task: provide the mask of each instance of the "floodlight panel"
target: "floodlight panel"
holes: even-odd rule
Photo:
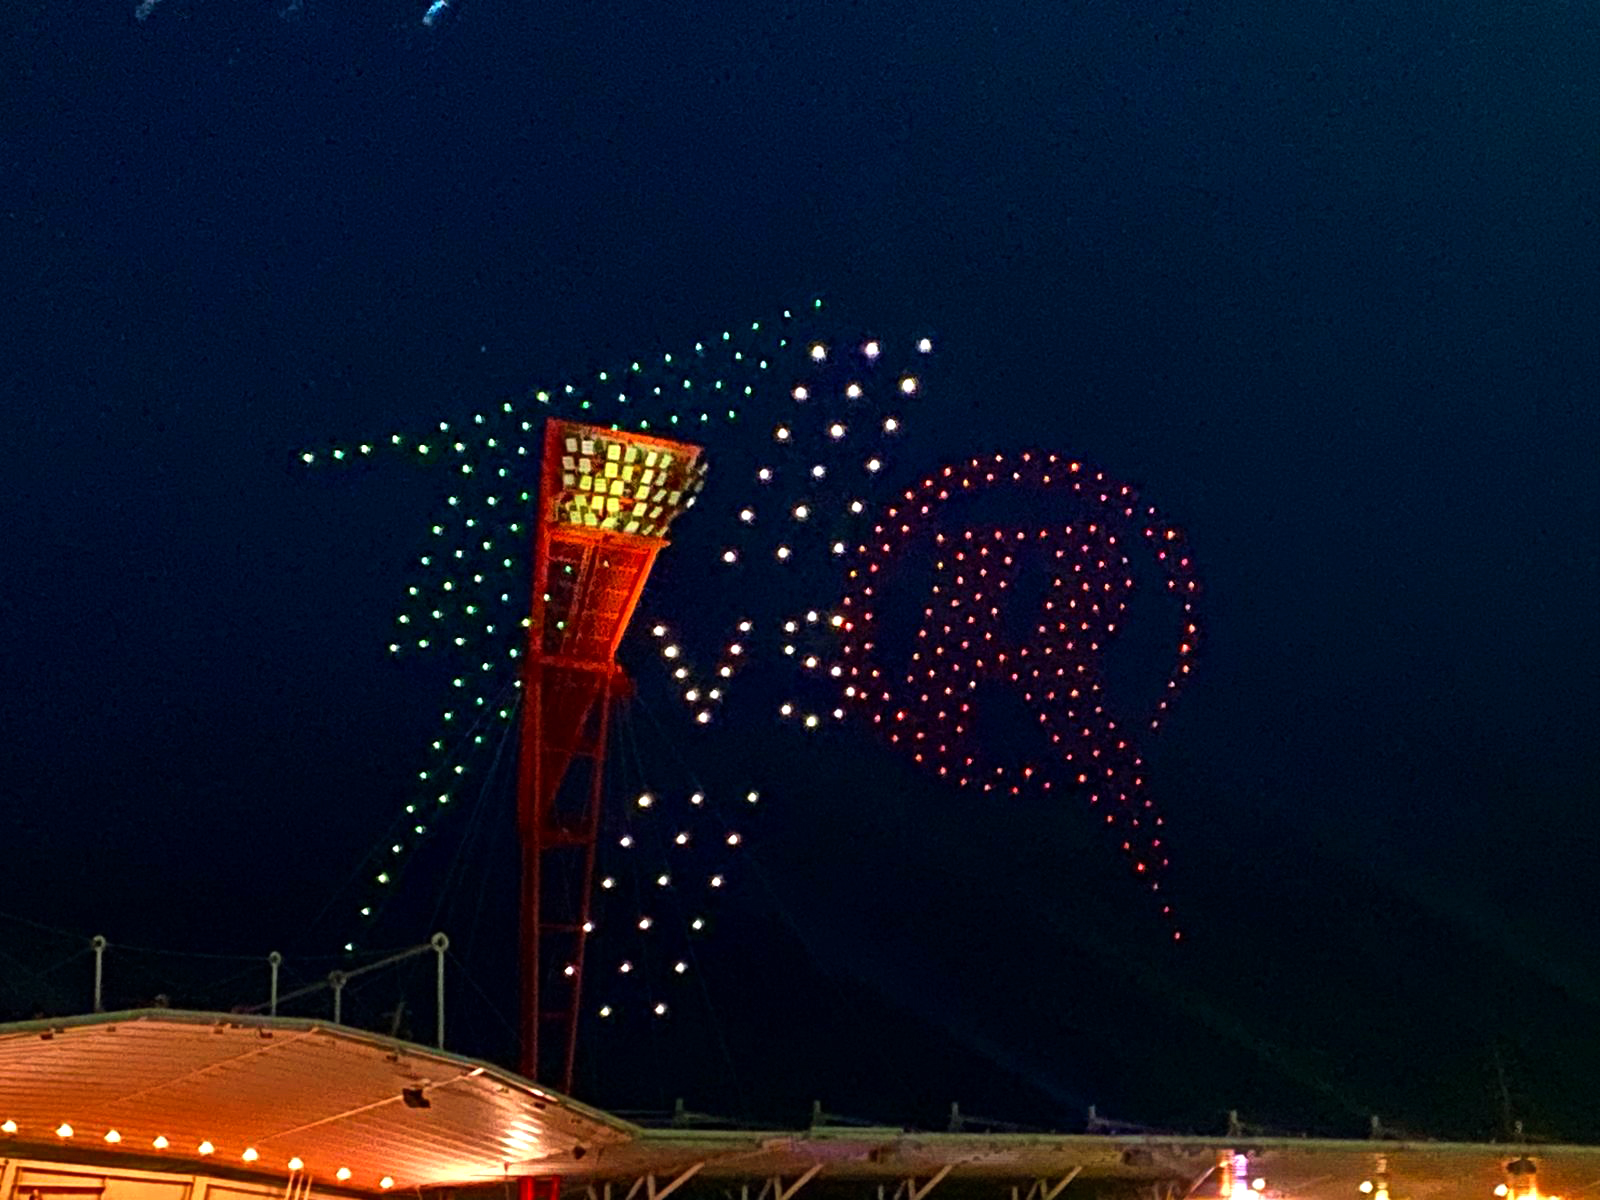
[[[704,467],[699,448],[675,443],[664,444],[642,435],[567,424],[558,437],[562,453],[559,472],[553,473],[552,482],[560,484],[546,500],[546,516],[553,524],[663,539],[675,517],[691,506],[704,481]]]

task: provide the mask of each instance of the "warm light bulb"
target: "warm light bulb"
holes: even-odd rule
[[[64,1139],[72,1137],[74,1133],[73,1129],[70,1124],[63,1122],[55,1130],[57,1136]]]
[[[866,358],[870,359],[874,359],[878,358],[881,352],[881,347],[879,342],[875,340],[869,340],[863,347],[863,353]]]
[[[346,1181],[351,1178],[352,1172],[348,1167],[341,1166],[336,1172],[336,1178],[341,1181]]]
[[[253,1162],[257,1160],[259,1155],[256,1149],[252,1147],[247,1147],[242,1153],[241,1158],[246,1162]]]
[[[815,362],[821,362],[826,360],[827,354],[827,348],[821,343],[813,343],[809,349],[811,359]]]
[[[292,1157],[287,1164],[287,1168],[292,1172],[296,1172],[301,1170],[305,1167],[303,1161],[298,1157]]]
[[[120,1143],[122,1138],[119,1132],[115,1129],[111,1129],[105,1134],[104,1139],[107,1143],[114,1144]]]
[[[208,1156],[214,1153],[215,1147],[209,1140],[201,1142],[197,1148],[197,1152],[202,1156]]]
[[[15,1134],[18,1130],[18,1126],[14,1120],[8,1119],[0,1124],[0,1132],[8,1134]]]
[[[158,1135],[152,1140],[152,1145],[155,1149],[162,1150],[166,1149],[170,1144],[169,1140],[163,1135]]]
[[[925,337],[920,339],[917,344],[917,348],[920,353],[930,353],[932,349],[932,344],[931,339]]]
[[[379,1184],[380,1188],[386,1190],[390,1189],[394,1187],[394,1179],[389,1176],[385,1176],[380,1179]]]

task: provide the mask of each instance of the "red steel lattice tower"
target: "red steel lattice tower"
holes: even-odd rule
[[[586,941],[591,925],[592,891],[611,706],[628,684],[614,657],[672,521],[691,505],[705,478],[702,448],[660,438],[555,420],[546,424],[534,540],[532,599],[523,675],[517,803],[522,863],[520,893],[522,1007],[521,1067],[524,1074],[570,1093],[575,1059]]]

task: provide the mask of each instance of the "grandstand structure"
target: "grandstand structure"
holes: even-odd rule
[[[1540,1196],[1584,1200],[1600,1182],[1600,1147],[1510,1145],[1131,1134],[926,1133],[900,1129],[814,1125],[803,1130],[647,1128],[582,1104],[500,1067],[324,1021],[155,1009],[0,1025],[0,1200],[309,1200],[313,1196],[369,1198],[391,1193],[500,1200],[512,1193],[554,1200],[563,1192],[590,1200],[693,1200],[794,1200],[799,1195],[884,1200],[1076,1200],[1086,1197],[1140,1197],[1144,1200],[1245,1200],[1244,1191],[1268,1200],[1539,1200]]]

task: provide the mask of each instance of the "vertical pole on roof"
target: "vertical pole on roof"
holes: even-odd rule
[[[283,958],[280,952],[274,951],[269,953],[268,958],[270,969],[270,986],[269,1015],[276,1017],[278,1009],[279,987],[279,973]]]
[[[443,1050],[445,1043],[445,953],[449,947],[449,938],[442,932],[436,932],[429,941],[436,954],[436,1046]]]
[[[96,935],[91,940],[90,945],[95,957],[93,993],[93,1012],[99,1013],[104,1011],[103,1002],[103,964],[104,952],[109,942],[104,936]]]
[[[342,1024],[342,992],[348,977],[343,971],[336,970],[329,973],[328,981],[333,994],[333,1020],[335,1024]]]

